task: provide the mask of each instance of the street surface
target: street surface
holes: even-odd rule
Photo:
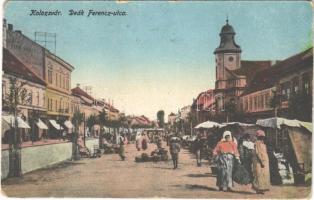
[[[155,163],[151,162],[141,163],[134,162],[135,156],[143,153],[136,151],[134,143],[126,146],[126,151],[127,161],[120,161],[118,154],[104,155],[100,158],[92,159],[84,159],[74,162],[67,162],[45,169],[38,170],[24,175],[22,178],[13,178],[2,181],[2,188],[3,194],[12,197],[100,197],[104,198],[115,197],[153,197],[186,198],[254,198],[305,198],[309,196],[311,188],[302,186],[272,186],[270,191],[264,195],[258,195],[247,186],[235,185],[233,192],[221,192],[217,190],[215,176],[211,174],[208,164],[204,160],[202,167],[196,167],[196,162],[193,155],[184,149],[180,152],[179,163],[179,169],[175,170],[172,169],[172,161]],[[151,152],[157,146],[151,143],[147,152]]]

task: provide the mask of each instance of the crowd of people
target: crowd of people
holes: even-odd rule
[[[255,143],[251,142],[249,135],[245,135],[239,145],[236,141],[232,136],[231,131],[225,131],[223,134],[223,138],[218,143],[215,148],[213,152],[214,157],[214,161],[217,165],[218,172],[217,175],[217,181],[216,183],[220,191],[226,190],[228,191],[232,191],[233,183],[235,168],[236,165],[242,165],[245,169],[247,173],[243,173],[242,179],[248,178],[250,183],[252,183],[252,187],[258,194],[262,194],[269,189],[270,185],[269,162],[266,146],[264,142],[265,138],[265,134],[263,130],[258,130],[256,134],[257,139]]]
[[[259,129],[256,133],[256,142],[251,141],[250,135],[246,134],[237,141],[230,131],[225,131],[221,139],[212,150],[213,163],[217,166],[217,179],[216,184],[220,192],[221,191],[232,191],[235,182],[241,184],[245,183],[246,184],[250,183],[257,194],[262,194],[270,188],[270,181],[269,160],[265,143],[264,144],[265,136],[265,132]],[[173,170],[178,168],[181,138],[173,134],[169,134],[169,137],[165,138],[157,135],[153,140],[158,149],[162,149],[163,140],[167,140],[167,145],[169,149],[173,164]],[[202,156],[206,143],[206,137],[201,134],[194,140],[194,150],[196,157],[197,166],[200,167],[202,162]],[[148,146],[152,141],[145,131],[141,132],[137,132],[134,141],[137,151],[141,151],[145,152],[148,148]],[[122,161],[126,160],[125,147],[129,142],[128,138],[125,134],[120,133],[117,146],[119,155]],[[83,149],[83,143],[80,139],[78,143],[82,151],[87,149]],[[108,141],[104,137],[104,144],[109,145]],[[237,169],[245,170],[237,173]],[[237,181],[235,181],[235,173],[237,177]]]

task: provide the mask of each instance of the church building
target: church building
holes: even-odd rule
[[[216,68],[216,78],[215,87],[214,94],[215,92],[216,111],[218,115],[226,116],[227,118],[221,119],[223,121],[228,121],[228,117],[228,113],[233,111],[240,110],[240,97],[245,89],[257,72],[265,69],[270,67],[273,63],[270,61],[250,61],[241,59],[241,47],[236,43],[235,38],[236,34],[233,27],[229,23],[228,18],[225,25],[222,28],[220,34],[220,43],[218,47],[214,51],[215,56]]]

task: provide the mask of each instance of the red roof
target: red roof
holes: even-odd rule
[[[83,96],[93,101],[94,101],[94,98],[92,97],[84,91],[79,87],[76,87],[72,89],[71,88],[72,94],[79,96]]]
[[[266,69],[270,67],[272,63],[272,61],[254,61],[242,60],[241,63],[241,68],[236,70],[230,70],[231,72],[232,73],[239,76],[246,76],[247,83],[250,83],[252,79],[255,75],[258,72]]]
[[[307,50],[295,55],[288,58],[282,61],[277,63],[271,67],[256,73],[251,82],[248,86],[247,88],[242,95],[245,95],[258,91],[273,87],[283,74],[288,73],[294,70],[298,70],[303,67],[313,67],[313,48],[311,48]]]
[[[29,81],[43,85],[46,85],[45,81],[43,80],[34,73],[28,68],[17,58],[8,50],[4,48],[3,49],[3,70],[4,72],[18,77]]]

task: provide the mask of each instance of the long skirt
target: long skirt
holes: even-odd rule
[[[217,176],[217,180],[216,185],[219,187],[227,188],[227,187],[231,188],[233,185],[232,174],[233,168],[234,156],[231,154],[220,154],[218,158],[217,167],[218,171]]]

